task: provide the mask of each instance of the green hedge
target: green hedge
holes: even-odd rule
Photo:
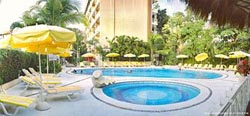
[[[18,78],[19,72],[20,74],[21,69],[25,68],[32,67],[36,69],[37,69],[38,63],[38,59],[37,55],[23,52],[22,51],[14,50],[4,49],[0,49],[0,83],[2,80],[4,84],[5,83],[15,79]]]

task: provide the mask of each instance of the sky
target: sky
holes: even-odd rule
[[[27,10],[28,10],[33,4],[34,6],[37,0],[1,0],[0,7],[0,12],[1,16],[0,21],[0,33],[7,31],[8,31],[11,24],[16,21],[20,21],[20,17],[22,16],[23,12]],[[87,6],[86,5],[87,0],[78,0],[83,4],[82,7],[82,13],[83,11],[83,7]],[[78,26],[72,25],[72,27],[76,27]]]
[[[185,3],[178,0],[159,0],[160,9],[168,9],[166,10],[168,15],[172,16],[174,13],[178,12],[182,12],[186,9],[186,5]]]
[[[35,4],[37,0],[2,0],[0,4],[0,12],[1,16],[0,21],[0,33],[7,31],[12,23],[16,21],[20,21],[20,17],[22,16],[23,12],[27,10],[31,6]],[[186,7],[184,3],[179,1],[180,0],[159,0],[159,4],[161,9],[167,8],[167,14],[171,15],[175,12],[180,11],[184,11],[184,10]],[[81,7],[82,6],[81,10],[83,13],[87,2],[87,0],[78,0],[82,3]],[[78,27],[83,25],[69,25],[72,27]]]

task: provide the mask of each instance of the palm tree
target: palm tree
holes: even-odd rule
[[[24,24],[24,25],[29,26],[27,25],[43,24],[60,26],[62,27],[66,27],[67,24],[79,23],[83,23],[84,25],[88,25],[88,23],[84,15],[79,11],[80,7],[80,5],[79,1],[75,0],[40,0],[35,4],[37,5],[32,6],[29,10],[25,11],[21,19]]]
[[[150,50],[151,54],[150,52],[151,56],[150,55],[151,59],[151,63],[153,63],[154,57],[155,56],[153,56],[155,51],[159,49],[162,49],[165,42],[164,41],[161,35],[157,34],[152,34],[149,36],[149,40],[148,43],[149,41]]]
[[[83,13],[79,12],[80,6],[78,5],[80,5],[79,1],[75,0],[39,0],[34,8],[34,10],[39,11],[38,15],[38,19],[42,20],[43,21],[47,24],[60,26],[65,27],[66,24],[71,23],[80,23],[84,20],[83,17],[84,17]],[[42,4],[46,3],[45,4],[45,5]],[[37,6],[38,4],[38,8]]]

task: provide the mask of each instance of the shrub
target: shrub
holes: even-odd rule
[[[32,67],[36,69],[37,69],[38,62],[37,55],[23,52],[22,51],[14,50],[4,49],[0,49],[0,80],[4,81],[2,82],[4,83],[8,82],[17,78],[20,73],[21,69],[25,68]]]

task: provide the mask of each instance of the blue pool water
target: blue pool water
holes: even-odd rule
[[[222,75],[215,73],[200,71],[182,70],[181,71],[177,69],[156,68],[107,68],[103,69],[97,68],[90,68],[86,69],[79,69],[72,72],[78,74],[92,75],[92,73],[96,70],[103,70],[103,75],[106,76],[119,76],[138,77],[147,77],[164,78],[184,78],[203,79],[212,79],[217,78],[222,76]]]
[[[159,82],[121,82],[123,83],[118,83],[106,86],[103,88],[103,92],[108,96],[112,98],[117,100],[134,104],[149,105],[163,105],[181,102],[189,100],[199,95],[200,91],[198,88],[189,85],[167,82],[169,83]]]

